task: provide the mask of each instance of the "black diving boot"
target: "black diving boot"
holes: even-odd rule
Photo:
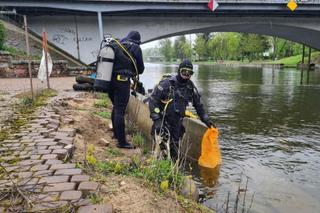
[[[130,143],[126,142],[127,143],[118,143],[117,146],[118,148],[129,149],[135,149],[135,146]]]

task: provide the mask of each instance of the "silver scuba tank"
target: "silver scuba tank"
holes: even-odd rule
[[[111,42],[112,38],[105,38],[102,43],[101,46],[98,57],[97,64],[97,73],[96,78],[94,83],[94,87],[95,91],[105,92],[109,92],[108,91],[110,87],[110,83],[112,74],[115,55],[114,49],[108,44]]]

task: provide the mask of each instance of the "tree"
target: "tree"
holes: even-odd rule
[[[192,55],[192,47],[190,43],[189,42],[185,42],[182,47],[183,51],[183,54],[184,58],[189,58],[191,61]]]
[[[185,44],[186,43],[186,39],[184,35],[183,36],[179,36],[175,39],[174,43],[173,47],[174,45],[173,52],[173,57],[174,57],[178,59],[183,60],[185,57],[183,49],[183,47]]]
[[[5,35],[5,28],[2,22],[0,22],[0,50],[3,50],[4,49]]]
[[[250,62],[251,61],[255,59],[260,59],[264,56],[262,54],[268,50],[269,50],[270,46],[269,38],[267,36],[263,36],[255,34],[252,34],[242,33],[240,37],[240,46],[241,60],[243,60],[246,56]]]
[[[217,33],[209,40],[208,44],[209,48],[209,55],[212,57],[216,60],[231,60],[229,59],[235,60],[240,58],[239,49],[240,40],[239,33]]]
[[[277,48],[275,53],[278,58],[289,57],[295,55],[301,54],[301,44],[300,44],[290,41],[283,39],[278,38],[276,41],[276,44]]]
[[[160,41],[160,53],[164,56],[166,61],[171,61],[172,57],[173,50],[171,44],[171,40],[169,39],[164,39]]]
[[[198,34],[196,39],[194,49],[196,53],[199,57],[199,60],[206,60],[209,54],[208,55],[208,51],[209,53],[207,43],[204,36],[202,35],[204,34]]]

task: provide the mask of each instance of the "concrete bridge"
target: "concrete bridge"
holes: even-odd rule
[[[41,34],[43,27],[48,32],[49,40],[59,47],[88,64],[95,61],[102,35],[109,34],[119,38],[125,36],[129,30],[137,30],[141,33],[143,43],[159,39],[183,34],[207,32],[245,32],[276,36],[307,45],[320,50],[320,0],[301,0],[296,11],[292,12],[286,7],[288,0],[220,0],[218,9],[212,13],[207,6],[208,0],[128,0],[124,1],[118,0],[24,0],[1,0],[0,7],[9,10],[14,10],[19,14],[28,14],[30,28],[37,33]]]

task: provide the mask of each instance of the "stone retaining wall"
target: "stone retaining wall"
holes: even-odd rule
[[[0,78],[22,78],[29,77],[28,66],[28,60],[13,60],[11,54],[7,52],[0,51]],[[63,60],[53,60],[53,69],[50,77],[73,76],[81,74],[87,75],[86,74],[92,74],[94,67],[68,67],[67,61]],[[40,60],[32,60],[31,63],[32,76],[35,77],[37,76],[40,64]]]

